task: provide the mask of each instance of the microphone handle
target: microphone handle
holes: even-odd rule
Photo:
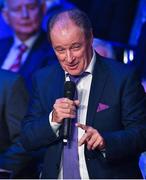
[[[71,131],[71,119],[69,118],[65,118],[63,123],[64,123],[63,137],[63,141],[66,145],[70,137]]]

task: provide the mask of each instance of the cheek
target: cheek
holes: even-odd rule
[[[77,55],[79,56],[76,56],[82,65],[83,63],[84,65],[85,59],[86,57],[85,52],[81,52]]]
[[[36,24],[39,20],[40,21],[42,16],[41,15],[38,11],[33,11],[35,12],[30,12],[30,19],[34,21]]]
[[[79,63],[80,68],[85,69],[87,66],[87,56],[85,52],[83,53],[82,53],[78,59],[79,59],[80,65]]]
[[[58,54],[56,51],[55,53],[56,55],[58,60],[60,61],[64,61],[65,59],[65,55],[63,54]]]
[[[20,20],[19,16],[13,15],[13,13],[10,13],[12,14],[8,16],[8,20],[9,24],[17,24]]]
[[[10,21],[8,22],[11,27],[12,25],[12,29],[13,27],[14,29],[18,27],[19,25],[19,21],[20,23],[19,18],[12,18],[8,20]]]

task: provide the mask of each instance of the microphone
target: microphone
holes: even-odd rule
[[[70,81],[66,81],[64,87],[64,97],[69,98],[67,99],[73,100],[75,94],[76,86],[74,82]],[[67,144],[69,137],[70,139],[71,129],[71,118],[64,118],[63,123],[63,141],[66,145]]]

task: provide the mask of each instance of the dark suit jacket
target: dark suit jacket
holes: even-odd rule
[[[27,110],[28,103],[29,97],[26,89],[24,85],[24,80],[18,74],[14,73],[4,70],[0,70],[0,125],[0,168],[9,170],[13,172],[12,176],[16,178],[32,178],[37,177],[36,167],[36,163],[34,161],[36,158],[38,152],[32,153],[34,152],[27,152],[22,146],[20,142],[19,144],[19,139],[21,127],[21,121],[23,118]],[[7,178],[9,177],[9,174],[3,173],[0,172],[0,179]],[[25,169],[25,168],[29,166],[29,168]]]
[[[22,146],[18,139],[17,142],[13,143],[3,154],[0,154],[0,168],[8,169],[13,171],[13,177],[18,178],[38,178],[38,173],[36,167],[38,163],[41,159],[43,157],[40,157],[42,153],[43,149],[40,150],[42,151],[32,152],[27,152]],[[32,92],[31,77],[34,72],[39,69],[47,65],[49,65],[53,64],[56,58],[56,57],[51,47],[48,42],[46,35],[47,34],[42,31],[41,30],[40,34],[35,42],[32,47],[29,53],[25,62],[20,69],[18,73],[22,75],[25,80],[25,82],[30,93]],[[1,67],[10,49],[13,44],[13,39],[14,38],[10,37],[8,38],[0,39],[0,65]],[[13,123],[13,129],[17,128],[16,129],[16,135],[18,130],[20,131],[20,121],[18,125],[18,123]],[[4,137],[7,138],[8,135],[6,131],[7,136]],[[3,141],[0,142],[1,144],[4,140],[4,138],[3,137]],[[20,96],[21,94],[22,93],[20,89]],[[5,131],[4,127],[2,131]],[[23,98],[19,98],[20,100]],[[19,116],[19,112],[18,115],[16,116]],[[11,106],[13,107],[11,103]],[[24,108],[26,108],[25,105]],[[13,110],[13,108],[10,109]],[[22,115],[24,115],[23,112]],[[23,169],[26,168],[26,170]],[[17,97],[16,100],[18,99]],[[20,107],[21,109],[21,104]],[[16,110],[18,109],[17,107]],[[15,125],[16,124],[16,128]],[[18,127],[19,124],[19,128]]]
[[[139,74],[140,72],[141,78],[142,78],[146,79],[146,52],[145,54],[146,50],[146,22],[145,22],[142,27],[138,41],[135,53],[135,62],[134,60],[137,70],[138,68]]]
[[[31,91],[31,77],[34,72],[39,69],[49,64],[52,64],[56,58],[56,57],[49,43],[48,42],[46,34],[42,31],[41,30],[40,34],[35,42],[32,47],[32,48],[29,53],[25,62],[20,69],[18,73],[19,73],[24,77],[26,81],[27,86]],[[10,49],[13,44],[13,38],[11,37],[8,38],[0,39],[0,67],[3,64],[6,57],[9,52]]]
[[[106,144],[106,158],[104,158],[101,152],[96,150],[90,152],[85,146],[85,157],[90,178],[95,178],[93,179],[101,178],[141,178],[140,171],[138,165],[138,159],[141,152],[145,150],[146,146],[146,113],[145,109],[146,105],[146,101],[144,91],[133,69],[130,70],[127,66],[111,60],[103,58],[98,55],[94,69],[88,105],[86,124],[95,128],[101,133],[105,140]],[[59,65],[53,68],[46,68],[35,75],[34,80],[33,79],[34,87],[34,97],[30,106],[29,111],[23,123],[22,134],[21,139],[24,147],[28,149],[36,149],[42,147],[46,147],[48,148],[45,156],[42,177],[47,178],[55,179],[58,177],[62,148],[61,126],[59,137],[56,137],[49,123],[48,118],[54,103],[57,98],[63,97],[64,84],[65,76],[63,71]],[[97,107],[100,102],[109,106],[109,108],[103,111],[97,112]]]
[[[20,122],[24,116],[26,112],[28,103],[28,95],[24,85],[23,79],[20,76],[5,70],[0,70],[0,152],[3,152],[8,147],[12,144],[14,143],[20,132],[20,126],[21,122]]]

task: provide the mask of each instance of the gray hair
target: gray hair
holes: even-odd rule
[[[56,23],[60,21],[67,15],[69,19],[75,23],[78,27],[82,28],[85,34],[85,36],[88,40],[91,36],[92,28],[91,22],[85,12],[82,11],[78,9],[72,9],[68,10],[60,12],[52,17],[49,21],[48,20],[47,27],[48,37],[51,42],[50,35],[51,31]]]

